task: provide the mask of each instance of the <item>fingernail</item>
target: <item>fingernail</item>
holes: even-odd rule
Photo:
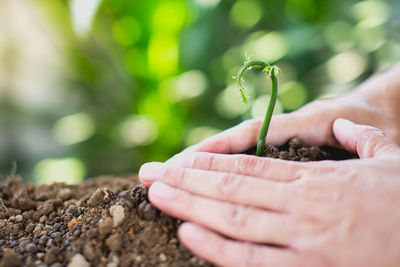
[[[195,226],[191,224],[185,224],[180,227],[182,228],[181,230],[186,239],[188,239],[192,242],[199,242],[204,239],[205,235],[205,231],[199,227]]]
[[[334,124],[340,127],[345,127],[354,126],[355,124],[349,120],[341,118],[339,118],[335,120]]]
[[[157,182],[153,183],[149,190],[149,194],[163,200],[168,200],[172,198],[177,194],[177,190],[176,189],[165,184],[161,182]]]
[[[341,132],[350,132],[351,130],[355,125],[354,123],[346,119],[340,118],[339,118],[334,121],[334,128],[339,129],[340,129]]]
[[[143,165],[142,165],[139,171],[139,176],[141,181],[143,181],[151,183],[157,180],[162,177],[163,174],[165,169],[162,163],[147,163]]]

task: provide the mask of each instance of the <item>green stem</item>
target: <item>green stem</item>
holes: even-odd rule
[[[263,156],[265,147],[266,139],[267,134],[277,97],[278,84],[276,75],[280,72],[279,68],[275,66],[271,66],[265,62],[259,61],[251,61],[244,64],[239,71],[236,78],[238,82],[238,87],[241,93],[243,101],[247,104],[247,97],[244,91],[244,85],[242,84],[243,80],[242,79],[244,72],[254,66],[258,66],[262,67],[264,72],[271,78],[272,86],[272,90],[270,99],[267,111],[262,126],[257,143],[257,147],[256,154],[258,156]]]
[[[270,99],[267,111],[260,132],[257,144],[257,148],[256,155],[259,156],[263,156],[265,147],[266,139],[270,123],[275,105],[277,97],[277,79],[274,73],[269,77],[271,78],[272,86],[272,90]]]

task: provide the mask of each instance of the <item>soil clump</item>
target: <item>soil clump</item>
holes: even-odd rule
[[[265,148],[264,152],[264,156],[267,157],[276,158],[286,160],[305,162],[313,161],[330,160],[344,160],[357,158],[357,157],[344,150],[332,147],[324,146],[321,147],[313,145],[308,145],[304,142],[298,138],[291,138],[285,145],[278,147],[273,145],[269,145]],[[248,152],[251,154],[255,154],[255,148]]]

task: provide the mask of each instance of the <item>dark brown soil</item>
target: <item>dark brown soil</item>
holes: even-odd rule
[[[51,267],[68,266],[72,267],[103,266],[111,267],[128,266],[212,266],[196,257],[180,245],[176,236],[177,228],[181,222],[168,216],[152,207],[148,201],[146,189],[138,183],[136,177],[126,178],[104,177],[85,181],[79,185],[69,186],[62,184],[56,184],[45,186],[23,185],[19,179],[12,179],[0,182],[0,266],[47,266]]]
[[[289,142],[282,146],[278,147],[272,145],[268,145],[265,149],[265,157],[277,158],[285,160],[297,161],[304,162],[312,161],[331,160],[343,160],[355,158],[357,157],[344,150],[339,149],[331,147],[324,147],[312,146],[306,145],[303,141],[298,138],[292,138]],[[251,151],[247,151],[251,154],[255,154],[255,148]]]

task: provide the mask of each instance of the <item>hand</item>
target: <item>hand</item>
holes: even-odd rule
[[[398,207],[400,203],[400,148],[378,129],[354,124],[348,121],[339,119],[333,124],[333,133],[340,144],[351,152],[357,153],[361,159],[334,162],[329,161],[302,163],[244,155],[227,155],[207,153],[188,153],[183,157],[176,158],[174,164],[151,163],[143,166],[139,174],[141,181],[147,184],[153,184],[149,191],[149,199],[155,206],[169,214],[190,222],[182,225],[179,230],[179,238],[194,254],[220,265],[229,266],[400,266],[400,234],[397,229],[400,224],[400,213]]]
[[[273,117],[271,123],[267,138],[267,144],[281,145],[293,137],[300,137],[309,144],[337,146],[339,145],[334,137],[332,130],[332,126],[335,119],[340,118],[348,119],[356,123],[370,125],[382,129],[384,133],[400,145],[400,101],[400,64],[388,71],[375,75],[370,79],[349,94],[335,98],[318,100],[310,103],[299,110],[289,114],[284,114]],[[185,150],[184,153],[198,151],[216,153],[223,153],[227,154],[240,153],[250,148],[255,147],[262,123],[262,119],[252,119],[245,122],[233,128],[211,137],[196,145]]]

